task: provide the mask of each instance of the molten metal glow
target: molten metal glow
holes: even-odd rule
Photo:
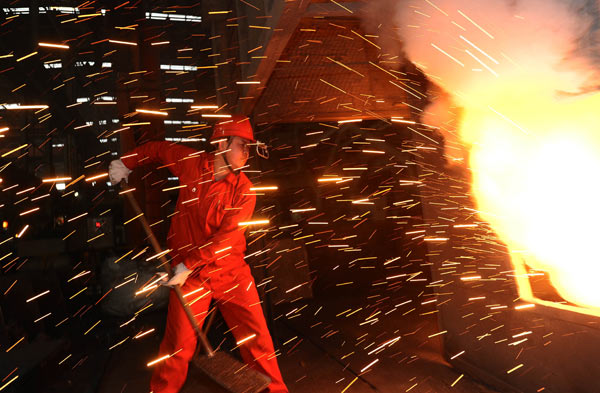
[[[534,85],[528,80],[529,88],[517,97],[505,81],[503,85],[491,86],[477,94],[480,105],[467,105],[462,132],[463,140],[471,144],[470,163],[473,175],[473,191],[481,216],[491,224],[498,235],[508,246],[514,259],[517,255],[531,268],[548,273],[553,285],[563,298],[570,302],[589,308],[600,308],[600,293],[597,289],[597,278],[600,273],[600,266],[591,248],[596,243],[600,226],[600,184],[594,174],[600,172],[600,139],[598,135],[597,110],[600,104],[600,94],[558,99],[554,91],[548,91],[543,80]]]
[[[584,307],[570,307],[582,312],[600,315],[600,292],[596,288],[600,266],[594,251],[600,224],[600,183],[595,175],[600,168],[600,141],[597,118],[600,95],[596,93],[599,79],[595,56],[591,53],[578,54],[581,36],[596,34],[590,27],[595,23],[595,14],[573,10],[570,2],[545,2],[542,8],[535,2],[487,2],[484,8],[478,2],[449,0],[402,2],[407,12],[398,12],[396,23],[408,57],[449,95],[424,111],[423,124],[435,124],[444,135],[448,163],[468,163],[472,176],[472,194],[478,206],[477,213],[492,225],[494,231],[509,248],[521,297],[525,302],[564,307],[568,305],[534,298],[528,279],[530,273],[525,266],[548,273],[554,287],[565,300]],[[447,107],[459,107],[460,140],[467,148],[459,152],[453,128],[448,130]],[[408,127],[411,131],[437,144],[417,127]]]

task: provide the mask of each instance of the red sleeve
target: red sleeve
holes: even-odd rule
[[[245,234],[246,226],[240,226],[239,223],[249,221],[253,213],[256,201],[256,196],[247,188],[235,198],[232,208],[226,211],[218,231],[214,235],[209,238],[205,246],[197,248],[190,253],[186,259],[185,264],[188,268],[193,269],[199,265],[205,265],[209,263],[214,263],[217,267],[226,255],[232,254],[243,256],[246,249],[246,243]]]
[[[192,148],[164,141],[158,142],[149,142],[137,147],[123,155],[121,159],[125,166],[132,171],[136,167],[152,163],[160,163],[169,169],[173,175],[180,177],[183,167],[182,160],[191,155],[200,153]]]

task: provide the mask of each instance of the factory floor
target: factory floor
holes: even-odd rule
[[[362,296],[353,297],[351,293],[346,293],[341,296],[321,296],[291,304],[282,304],[271,310],[272,323],[271,330],[277,347],[281,352],[279,363],[283,377],[291,393],[340,392],[354,393],[371,392],[394,393],[400,392],[435,393],[452,392],[469,393],[473,392],[490,393],[496,392],[454,369],[443,359],[441,343],[434,307],[398,308],[394,311],[382,313],[384,302],[375,302]],[[137,340],[129,340],[112,351],[100,383],[99,393],[128,393],[147,392],[151,370],[145,365],[156,357],[162,331],[158,329],[154,333]],[[146,315],[146,326],[164,324],[164,315],[159,313]],[[208,382],[206,386],[200,387],[198,391],[214,391]],[[219,322],[215,322],[213,334],[219,330]]]

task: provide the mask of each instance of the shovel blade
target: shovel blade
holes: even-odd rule
[[[189,365],[188,376],[185,384],[180,393],[206,392],[209,383],[205,380],[208,378],[222,388],[221,392],[242,393],[257,393],[267,388],[271,381],[268,377],[240,362],[227,353],[216,351],[212,357],[202,355],[194,357]],[[216,393],[218,390],[210,390]]]

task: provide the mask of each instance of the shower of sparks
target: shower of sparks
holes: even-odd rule
[[[251,334],[251,335],[244,338],[236,342],[236,346],[237,344],[238,346],[256,337],[256,334]]]
[[[278,190],[278,187],[276,186],[264,186],[260,187],[252,187],[248,190],[253,191],[265,191]]]
[[[463,11],[457,10],[458,13],[470,22],[476,27],[489,37],[489,38],[494,39],[494,37],[479,25],[474,21],[462,12]]]
[[[11,104],[2,104],[0,107],[1,108],[9,110],[25,110],[42,109],[46,109],[50,107],[47,105],[31,105]]]
[[[216,105],[192,105],[191,108],[194,109],[217,109],[220,108]]]
[[[137,46],[138,44],[134,42],[124,41],[117,40],[113,40],[109,39],[108,42],[116,44],[119,44],[131,46]]]
[[[155,329],[153,328],[143,332],[141,332],[134,337],[134,339],[138,339],[147,335],[155,331]]]
[[[69,49],[69,47],[68,45],[58,44],[49,43],[39,42],[38,45],[42,47],[56,48],[61,49]]]
[[[456,63],[463,67],[465,66],[464,63],[463,63],[455,58],[445,51],[433,43],[430,45],[440,52],[445,55]]]
[[[171,355],[165,355],[155,360],[148,363],[147,362],[147,367],[150,367],[155,364],[167,359],[171,357]]]
[[[243,226],[262,225],[268,224],[271,222],[268,220],[254,220],[252,221],[239,222],[238,225],[239,226]]]
[[[426,91],[421,72],[428,69],[399,66],[405,60],[385,50],[385,29],[369,32],[348,21],[318,18],[300,23],[281,57],[270,59],[268,41],[251,45],[238,58],[231,33],[243,28],[280,34],[267,15],[249,23],[239,12],[247,7],[260,11],[250,0],[241,0],[239,10],[211,10],[207,13],[229,33],[213,35],[195,29],[180,41],[170,30],[196,8],[171,10],[151,22],[157,33],[145,38],[143,15],[130,18],[135,24],[105,28],[106,14],[129,13],[136,5],[128,1],[102,12],[90,2],[70,11],[46,10],[40,17],[55,17],[60,33],[22,48],[15,44],[2,53],[0,75],[7,84],[0,135],[3,141],[0,187],[0,213],[10,212],[0,218],[0,266],[7,279],[0,291],[12,304],[35,306],[29,318],[39,330],[50,327],[101,343],[116,358],[138,345],[151,345],[160,326],[149,326],[146,312],[167,312],[158,308],[168,300],[163,262],[173,263],[178,256],[201,251],[213,240],[154,251],[141,231],[140,218],[145,217],[167,245],[167,228],[173,217],[188,217],[190,207],[207,202],[216,204],[223,217],[233,217],[239,208],[223,195],[202,195],[213,179],[202,174],[190,181],[177,171],[180,160],[196,160],[208,143],[214,124],[251,104],[256,135],[269,146],[269,160],[251,159],[242,171],[254,184],[245,195],[256,196],[255,217],[228,223],[229,230],[246,231],[247,250],[243,260],[265,273],[258,282],[233,282],[227,294],[256,287],[269,296],[250,306],[261,307],[261,302],[278,302],[272,318],[294,327],[267,358],[301,360],[309,338],[332,352],[345,369],[317,381],[324,391],[352,391],[365,383],[364,373],[376,374],[389,367],[419,366],[423,358],[407,346],[410,341],[429,351],[457,336],[478,347],[491,343],[509,359],[497,372],[511,374],[530,362],[529,348],[542,350],[560,339],[545,327],[530,323],[528,313],[537,305],[515,293],[512,284],[517,276],[536,281],[548,278],[541,270],[518,272],[501,260],[506,251],[474,202],[469,182],[458,173],[445,171],[445,163],[461,162],[460,145],[439,135],[455,132],[454,120],[439,124],[427,121],[427,104],[438,98]],[[423,20],[438,16],[452,18],[454,46],[428,37],[425,45],[445,67],[504,81],[507,55],[490,44],[501,39],[497,31],[468,8],[453,11],[443,2],[426,0],[410,11]],[[108,163],[127,156],[127,147],[153,139],[201,150],[168,162],[149,162],[155,159],[142,156],[126,190],[109,184]],[[216,259],[201,270],[203,285],[185,289],[184,300],[195,307],[214,295],[209,278],[219,276],[238,250],[225,239],[213,252]],[[54,249],[43,250],[49,235],[70,252],[67,269],[53,271],[46,287],[32,286],[22,273],[36,268],[39,257],[23,254],[52,253]],[[88,346],[72,346],[55,357],[69,379],[89,357]],[[399,391],[433,390],[429,375],[407,376],[401,371],[393,382]],[[501,106],[485,104],[485,112],[528,136],[531,132]],[[254,76],[245,72],[268,58],[285,78],[265,78],[260,65]],[[116,324],[100,318],[117,300],[130,303]],[[23,333],[11,335],[4,352],[18,352],[33,341]],[[144,198],[146,215],[122,208],[126,193]],[[161,54],[159,64],[145,64],[139,57],[148,47],[171,51],[177,55]],[[314,378],[321,363],[302,361],[307,367],[301,379],[285,381],[292,392],[303,379]],[[448,360],[471,361],[471,346],[452,348]],[[235,66],[244,71],[209,85],[204,80]],[[443,382],[448,386],[470,383],[468,375],[449,373]],[[443,313],[456,313],[457,326],[438,326],[435,319]],[[20,383],[17,367],[1,381],[0,391]],[[22,22],[27,16],[5,11],[5,29]],[[175,356],[177,352],[142,361],[148,368]],[[338,54],[320,52],[331,40],[345,50]],[[308,78],[290,70],[332,70]],[[235,345],[254,345],[256,333],[240,338]],[[49,93],[56,96],[51,106],[34,104]],[[521,325],[504,323],[515,312],[524,317]],[[346,4],[333,1],[339,12],[354,13]],[[432,73],[428,82],[444,84],[443,77]],[[270,90],[276,82],[284,86],[275,98]],[[199,321],[214,311],[210,309],[197,313]],[[36,173],[29,179],[14,169]],[[44,157],[52,157],[52,165],[40,164]],[[191,195],[183,199],[176,205],[177,195]],[[56,308],[58,298],[66,304]]]
[[[152,110],[144,109],[136,109],[136,112],[144,114],[151,114],[164,116],[168,116],[169,114],[166,112]]]
[[[42,183],[61,182],[68,181],[72,179],[71,177],[55,177],[57,178],[42,179]]]
[[[225,114],[202,114],[201,116],[204,118],[231,118],[232,116],[233,115]]]

